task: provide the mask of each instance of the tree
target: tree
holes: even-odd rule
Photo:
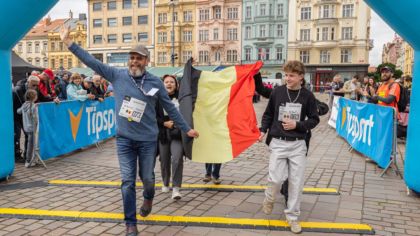
[[[370,75],[372,75],[376,78],[374,79],[378,82],[379,80],[380,82],[381,74],[380,72],[383,67],[387,66],[393,70],[394,72],[394,78],[398,79],[399,77],[400,79],[403,73],[401,70],[398,69],[397,70],[395,65],[391,63],[383,63],[379,65],[378,66],[375,73],[371,73]]]

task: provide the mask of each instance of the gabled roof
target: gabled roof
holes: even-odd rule
[[[48,18],[41,20],[34,28],[33,28],[26,34],[25,38],[37,37],[42,36],[47,36],[49,31],[51,31],[57,28],[63,24],[66,20],[67,19],[60,19],[52,20],[52,21]]]

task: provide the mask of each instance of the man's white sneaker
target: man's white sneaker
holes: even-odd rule
[[[172,195],[172,199],[176,200],[180,200],[182,197],[182,196],[179,191],[179,188],[178,187],[174,187],[173,190]]]
[[[289,221],[289,220],[287,221],[290,227],[291,232],[297,234],[301,233],[302,231],[302,229],[300,225],[299,221],[295,220],[291,220]]]
[[[162,186],[162,190],[161,188],[162,193],[168,193],[170,190],[168,186]]]
[[[274,203],[273,202],[269,202],[266,197],[263,202],[263,212],[268,215],[269,215],[273,212],[272,211]]]

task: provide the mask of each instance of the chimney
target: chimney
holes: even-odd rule
[[[49,15],[48,15],[46,19],[45,17],[45,26],[49,26],[51,23],[51,19]]]
[[[87,19],[86,14],[84,13],[80,13],[79,16],[79,20],[82,21]]]
[[[73,19],[73,13],[70,9],[69,14],[69,18],[72,19]]]

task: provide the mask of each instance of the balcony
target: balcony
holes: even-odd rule
[[[310,47],[312,47],[313,41],[297,41],[297,46],[301,48]]]
[[[265,65],[283,65],[285,63],[285,59],[281,59],[283,60],[243,60],[242,59],[241,64],[254,64],[258,61],[262,61],[264,64]]]
[[[352,39],[346,39],[348,40],[343,40],[339,41],[339,45],[342,46],[347,47],[351,47],[356,46],[356,44],[354,40]]]
[[[336,47],[338,45],[338,41],[336,40],[328,40],[322,41],[323,40],[319,41],[314,41],[312,45],[314,46],[312,47],[323,48]]]
[[[338,22],[338,18],[330,17],[332,18],[321,18],[315,19],[315,25],[338,25],[339,21]]]
[[[337,0],[317,0],[315,4],[314,5],[314,6],[326,4],[339,4],[341,3]]]
[[[275,16],[271,15],[272,16],[268,15],[266,16],[255,16],[254,19],[255,23],[264,22],[271,22],[276,20]]]
[[[275,38],[273,37],[255,37],[256,42],[253,43],[256,45],[260,45],[273,44],[275,40]]]
[[[224,46],[225,45],[225,41],[223,40],[210,40],[206,42],[206,44],[212,47],[216,47],[219,48]]]

